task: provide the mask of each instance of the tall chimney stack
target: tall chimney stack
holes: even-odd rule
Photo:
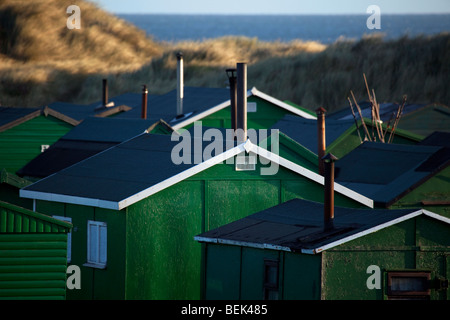
[[[142,99],[142,103],[141,118],[143,119],[147,119],[147,106],[148,90],[146,85],[143,85]]]
[[[184,89],[184,85],[183,60],[183,56],[182,52],[178,52],[176,56],[177,56],[177,116],[179,116],[183,114],[183,107]]]
[[[325,180],[324,187],[325,191],[324,196],[324,231],[328,231],[334,228],[334,222],[333,224],[334,218],[334,162],[339,159],[329,152],[327,155],[322,158],[324,162]]]
[[[238,70],[234,69],[227,69],[226,72],[229,80],[230,92],[230,98],[231,120],[231,128],[233,131],[234,135],[237,128],[237,107],[236,103],[237,99],[237,88],[236,83],[237,79],[235,73]]]
[[[108,84],[107,79],[103,79],[103,87],[102,102],[103,106],[107,106],[108,102]]]
[[[237,108],[237,142],[245,142],[247,139],[247,63],[237,63],[237,104],[236,102]]]
[[[324,162],[323,158],[325,155],[326,147],[325,126],[325,116],[326,110],[321,107],[316,110],[317,118],[317,123],[318,145],[318,156],[319,174],[323,176],[324,174]]]

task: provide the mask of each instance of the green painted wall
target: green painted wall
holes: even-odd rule
[[[136,203],[121,211],[114,211],[76,205],[38,201],[38,211],[71,217],[74,228],[72,238],[72,264],[80,265],[82,276],[82,290],[72,290],[67,294],[68,299],[202,299],[204,275],[204,252],[201,245],[193,240],[194,236],[296,197],[314,200],[323,201],[323,187],[282,167],[278,171],[275,175],[265,176],[260,175],[261,166],[257,165],[256,170],[236,172],[233,164],[219,164],[208,169]],[[87,234],[87,223],[88,219],[106,222],[108,227],[108,264],[106,269],[98,269],[82,266],[86,262]],[[361,206],[341,195],[335,194],[335,202],[341,205]]]
[[[42,115],[0,133],[0,171],[3,167],[8,171],[14,173],[41,153],[41,145],[51,145],[70,130],[73,126],[69,124],[50,116],[46,117]]]
[[[241,271],[241,252],[242,248],[237,246],[228,246],[224,245],[218,246],[213,246],[207,245],[206,258],[206,278],[205,282],[206,286],[206,291],[205,299],[212,300],[238,300],[240,297],[240,283],[241,279],[240,275]]]
[[[160,192],[131,206],[128,210],[127,216],[126,273],[126,299],[200,299],[200,272],[201,254],[200,245],[193,240],[194,235],[200,233],[204,224],[204,183],[200,181],[185,181]]]
[[[81,290],[76,289],[67,290],[67,300],[118,299],[123,299],[125,295],[124,291],[125,281],[125,235],[126,217],[125,212],[77,205],[43,201],[38,200],[36,204],[37,211],[52,215],[64,216],[72,218],[73,229],[72,230],[72,258],[69,265],[76,265],[80,267],[81,277]],[[108,230],[107,235],[108,252],[107,257],[108,262],[105,270],[83,265],[87,262],[87,220],[101,221],[107,223]]]
[[[450,253],[450,239],[448,235],[450,231],[450,226],[425,216],[421,216],[398,224],[340,246],[336,249],[332,249],[323,253],[323,281],[326,285],[321,298],[334,300],[339,299],[387,299],[387,271],[407,271],[412,270],[431,271],[432,286],[437,276],[448,279],[450,275],[446,269],[445,262]],[[367,288],[366,281],[371,274],[367,274],[367,268],[371,265],[376,265],[380,267],[382,274],[381,290]],[[450,298],[450,290],[431,290],[431,300]]]
[[[431,300],[450,299],[450,290],[436,290],[436,279],[450,279],[450,240],[449,236],[450,226],[446,224],[425,216],[419,216],[349,242],[315,255],[294,253],[226,245],[206,244],[206,262],[205,299],[244,299],[257,300],[262,299],[264,259],[279,260],[280,299],[289,300],[376,300],[387,299],[387,271],[431,271]],[[367,273],[367,268],[372,265],[380,266],[381,289],[369,289],[366,283],[371,273]]]
[[[200,299],[202,290],[201,284],[204,280],[202,246],[193,240],[194,236],[203,232],[226,224],[256,212],[273,206],[297,196],[305,198],[323,199],[321,187],[305,178],[296,176],[286,169],[280,167],[277,174],[269,178],[260,176],[258,169],[254,171],[236,173],[233,165],[217,165],[135,204],[129,207],[127,212],[126,279],[126,299]],[[337,195],[336,202],[357,206],[353,201]]]
[[[257,105],[257,112],[247,112],[247,128],[258,129],[266,129],[270,128],[287,114],[293,114],[258,97],[252,96],[247,99],[247,102],[255,102]],[[202,125],[208,127],[231,128],[231,113],[229,106],[202,119]]]
[[[264,296],[264,274],[265,260],[277,261],[279,268],[278,280],[279,284],[279,289],[278,293],[279,299],[290,300],[312,300],[320,298],[320,283],[321,259],[320,255],[301,255],[285,252],[235,246],[206,244],[206,263],[205,300],[262,300]]]
[[[442,215],[446,217],[450,217],[450,167],[447,167],[400,199],[390,207],[393,208],[423,208],[432,212]],[[442,204],[432,204],[426,205],[422,204],[422,201],[428,201]]]

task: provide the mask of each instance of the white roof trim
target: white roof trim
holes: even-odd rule
[[[256,145],[252,145],[252,151],[258,154],[258,155],[276,163],[284,167],[302,175],[309,179],[314,181],[320,184],[324,185],[324,177],[312,171],[307,169],[284,158],[267,150]],[[335,182],[334,187],[335,192],[337,192],[346,196],[368,207],[373,208],[374,206],[374,201],[358,193]]]
[[[164,189],[190,177],[209,168],[245,151],[245,143],[243,143],[217,156],[211,158],[195,166],[180,173],[165,180],[119,202],[118,204],[119,210],[124,208]]]
[[[317,248],[311,249],[302,249],[300,253],[309,254],[315,254],[320,253],[329,249],[364,236],[394,225],[407,220],[414,218],[423,214],[439,221],[450,224],[450,219],[448,218],[423,209],[415,211],[396,219],[375,226],[371,228],[352,235]],[[216,238],[202,237],[197,236],[193,239],[200,242],[222,244],[226,244],[265,249],[272,249],[292,252],[292,250],[288,247],[273,245],[239,241]]]
[[[326,250],[345,243],[361,237],[378,231],[385,228],[410,219],[420,215],[424,212],[422,210],[418,210],[406,215],[401,217],[376,226],[372,228],[365,230],[344,238],[317,248],[310,250],[302,250],[302,253],[307,253],[312,254],[319,253]]]
[[[276,105],[284,109],[304,118],[308,119],[312,119],[316,120],[318,118],[317,117],[296,108],[284,102],[266,94],[258,90],[254,87],[249,91],[255,96],[259,97]]]
[[[277,250],[286,251],[290,252],[292,250],[288,247],[282,246],[264,243],[264,244],[259,243],[255,243],[242,241],[225,239],[217,238],[212,238],[195,236],[194,239],[196,241],[208,243],[221,244],[229,245],[242,246],[260,249],[266,249]]]
[[[445,223],[450,224],[450,218],[445,217],[435,213],[429,211],[424,209],[422,209],[423,214],[425,214],[425,215],[435,219],[441,221]]]
[[[59,194],[47,193],[20,189],[20,197],[27,198],[85,205],[105,208],[109,209],[120,210],[147,197],[171,186],[177,183],[209,168],[243,152],[253,152],[264,158],[271,161],[320,184],[324,185],[324,177],[317,174],[284,158],[265,149],[253,144],[249,139],[246,142],[239,145],[190,168],[154,185],[131,196],[118,202],[95,199]],[[335,184],[335,191],[367,206],[373,209],[373,200],[370,199],[336,183]]]
[[[171,126],[175,130],[177,130],[186,126],[196,121],[198,121],[230,105],[230,100],[228,100],[207,110],[189,118],[177,124]]]
[[[117,202],[97,199],[66,195],[62,194],[47,193],[43,192],[26,190],[21,189],[19,192],[20,197],[25,198],[30,198],[36,200],[43,200],[47,201],[67,203],[79,205],[83,205],[103,208],[116,210],[120,210]]]
[[[317,117],[296,108],[286,103],[271,96],[260,91],[253,87],[252,89],[247,91],[247,97],[256,96],[273,104],[284,109],[301,117],[308,119],[317,119]],[[198,121],[230,105],[230,100],[227,100],[209,109],[187,119],[179,123],[172,126],[173,130],[177,130],[186,126],[196,121]]]

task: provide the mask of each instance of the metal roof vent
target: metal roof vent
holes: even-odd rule
[[[334,162],[339,159],[329,152],[327,155],[322,158],[324,162],[325,181],[324,182],[324,231],[328,231],[334,228]]]
[[[183,56],[182,52],[178,52],[176,56],[177,56],[177,116],[179,116],[183,115],[183,109],[184,89],[184,85]]]
[[[247,155],[241,154],[236,157],[236,161],[235,168],[236,171],[255,171],[256,169],[256,156],[254,153],[250,153]]]

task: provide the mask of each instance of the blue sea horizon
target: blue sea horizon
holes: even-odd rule
[[[450,14],[407,14],[403,15],[391,14],[381,14],[381,29],[368,29],[366,22],[370,15],[239,15],[213,14],[209,15],[201,14],[118,14],[118,16],[145,31],[147,35],[157,41],[175,42],[184,41],[199,41],[226,36],[243,36],[253,38],[257,38],[262,41],[274,41],[289,42],[294,40],[317,41],[326,44],[332,43],[339,39],[351,39],[358,40],[366,35],[381,34],[387,39],[394,39],[404,36],[412,37],[422,35],[432,35],[450,31]]]

